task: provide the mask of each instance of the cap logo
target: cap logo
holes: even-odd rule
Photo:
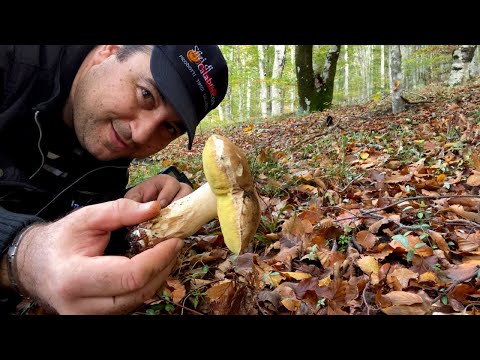
[[[188,50],[186,55],[188,60],[196,65],[197,65],[198,69],[204,80],[211,95],[211,104],[213,105],[215,102],[215,98],[217,95],[217,90],[215,87],[209,74],[209,72],[214,69],[214,65],[209,65],[206,61],[207,59],[202,56],[203,53],[196,44],[193,49]]]

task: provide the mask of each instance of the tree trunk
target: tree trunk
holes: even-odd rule
[[[403,112],[405,109],[405,104],[401,96],[403,88],[402,70],[401,68],[402,64],[401,57],[400,45],[390,45],[390,76],[392,96],[392,111],[395,115],[395,113]]]
[[[339,45],[332,45],[329,50],[327,54],[322,76],[324,81],[324,85],[318,90],[319,94],[320,111],[330,107],[333,99],[334,85],[337,64],[340,52],[341,46]]]
[[[272,77],[271,93],[272,105],[272,116],[279,116],[282,112],[282,101],[280,89],[279,84],[279,80],[282,76],[285,64],[286,45],[275,45],[275,54],[273,66]]]
[[[477,45],[462,45],[455,50],[452,55],[453,59],[448,85],[452,86],[462,84],[466,82],[470,78],[469,67],[474,55]]]
[[[383,90],[385,87],[385,57],[384,50],[385,46],[383,45],[381,45],[381,64],[380,68],[381,84],[381,89]]]
[[[479,64],[480,52],[478,45],[477,47],[472,60],[469,67],[469,73],[471,78],[478,76],[480,73],[480,62]]]
[[[265,79],[266,75],[265,62],[265,58],[264,49],[263,45],[258,45],[259,63],[259,67],[260,89],[260,98],[261,112],[262,118],[266,118],[268,115],[268,109],[267,105],[268,95],[268,91]]]
[[[349,86],[349,72],[348,53],[348,45],[344,45],[344,60],[345,64],[344,69],[344,83],[343,88],[344,98],[347,102],[348,104]]]
[[[312,59],[313,45],[296,45],[295,50],[295,69],[297,77],[297,88],[299,103],[299,113],[308,113],[316,108],[316,104],[311,104],[314,100],[314,83]]]

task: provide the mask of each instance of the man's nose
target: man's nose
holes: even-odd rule
[[[157,113],[153,113],[143,113],[139,115],[132,125],[132,137],[134,142],[138,144],[148,144],[151,139],[159,130],[162,122],[166,120],[164,115]]]

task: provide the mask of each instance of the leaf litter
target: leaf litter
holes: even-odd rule
[[[410,104],[404,113],[390,114],[388,100],[356,105],[335,107],[327,111],[279,120],[219,127],[198,131],[193,149],[186,150],[186,137],[181,137],[171,144],[167,154],[159,153],[153,160],[178,165],[199,186],[204,180],[201,167],[194,169],[185,164],[199,163],[204,142],[212,132],[227,136],[247,153],[261,198],[262,219],[253,242],[243,254],[233,256],[225,246],[218,221],[214,220],[185,241],[185,245],[170,277],[156,296],[131,314],[161,315],[165,314],[188,315],[340,315],[357,314],[380,315],[428,315],[433,314],[478,315],[480,311],[480,115],[480,81],[472,81],[466,85],[453,88],[440,85],[426,87],[422,96],[431,101],[418,104]],[[326,124],[327,117],[333,118],[333,124]]]

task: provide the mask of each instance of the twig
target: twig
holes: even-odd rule
[[[476,229],[480,229],[480,224],[475,223],[471,221],[459,219],[455,220],[446,220],[445,223],[446,225],[450,225],[454,226],[456,225],[461,226],[472,227]]]
[[[314,134],[308,137],[299,139],[299,140],[290,147],[290,150],[295,150],[297,149],[299,145],[304,144],[309,141],[321,136],[325,135],[331,132],[336,128],[340,126],[339,123],[337,123],[333,126],[331,128],[330,126],[328,130],[318,134]]]
[[[350,181],[343,189],[337,190],[337,192],[341,193],[345,192],[348,188],[349,187],[357,180],[358,180],[363,177],[363,174],[361,174],[359,175]]]
[[[454,198],[480,198],[480,195],[440,195],[438,196],[420,196],[405,198],[393,203],[380,208],[376,208],[366,211],[363,212],[363,216],[364,215],[384,210],[395,206],[404,202],[415,200],[424,199],[431,199]],[[359,217],[358,216],[354,216],[354,217],[341,219],[343,222],[343,220],[347,220],[355,218]],[[347,210],[340,207],[339,208],[345,211]]]
[[[425,230],[426,230],[424,226],[418,225],[413,225],[411,226],[405,225],[399,222],[385,216],[377,214],[370,213],[366,214],[370,217],[378,219],[386,219],[390,222],[395,224],[396,225],[400,228],[408,231]],[[360,211],[362,215],[358,217],[363,217],[365,211],[361,210]]]
[[[195,310],[185,306],[179,303],[171,301],[172,300],[162,300],[164,301],[168,301],[170,303],[183,309],[193,313],[197,315],[204,315],[204,314]]]
[[[480,265],[477,265],[472,275],[466,276],[465,277],[458,280],[456,280],[446,289],[447,290],[436,297],[436,298],[432,300],[431,305],[432,305],[442,298],[444,296],[448,294],[454,288],[459,284],[466,281],[470,280],[478,274],[480,269]]]
[[[364,288],[362,294],[362,298],[367,308],[367,315],[371,314],[370,313],[370,307],[366,299],[365,292],[366,294],[366,290],[370,284],[370,282],[367,282],[367,283]]]
[[[418,96],[423,98],[425,100],[423,101],[413,102],[409,102],[410,104],[423,103],[431,103],[434,101],[428,101],[427,97],[423,95],[407,90],[403,90],[404,93],[410,93]]]

